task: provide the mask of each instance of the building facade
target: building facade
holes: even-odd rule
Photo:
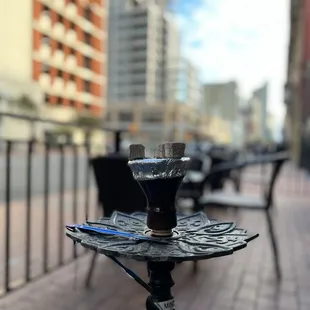
[[[203,96],[204,96],[203,109],[207,115],[211,115],[219,117],[226,121],[232,122],[236,120],[238,112],[239,102],[238,87],[236,81],[230,81],[223,83],[218,83],[206,84],[204,85]]]
[[[199,77],[199,73],[196,67],[189,61],[187,59],[181,58],[180,60],[178,72],[177,89],[177,101],[181,103],[185,103],[191,106],[195,107],[199,110],[202,105],[202,85]]]
[[[143,102],[147,104],[152,104],[169,100],[176,96],[177,73],[175,69],[175,64],[179,57],[180,50],[179,33],[178,28],[172,17],[166,11],[163,2],[155,0],[151,1],[143,0],[114,0],[110,2],[109,15],[109,57],[108,80],[108,104],[130,102]]]
[[[0,78],[3,83],[12,85],[12,91],[8,96],[17,97],[23,94],[32,95],[37,92],[36,99],[40,109],[41,116],[59,121],[71,121],[77,114],[86,112],[98,117],[102,117],[106,101],[106,52],[108,4],[106,0],[18,0],[0,0],[0,21],[2,30],[0,34],[2,45],[0,52]],[[29,86],[29,90],[25,92],[25,85]],[[4,30],[11,24],[10,31]]]
[[[249,101],[249,106],[251,110],[251,132],[249,136],[249,140],[251,141],[270,142],[271,137],[268,119],[269,114],[267,110],[268,102],[268,85],[266,82],[263,86],[255,90],[252,94],[252,96]]]
[[[289,48],[287,70],[287,79],[284,91],[285,93],[285,101],[287,109],[284,134],[285,138],[288,142],[291,148],[291,154],[298,165],[310,171],[310,104],[310,40],[310,0],[291,0],[290,15],[290,29]]]

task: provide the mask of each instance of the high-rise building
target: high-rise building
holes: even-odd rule
[[[175,63],[179,59],[180,47],[179,31],[177,25],[173,19],[164,8],[163,2],[156,0],[114,0],[110,2],[109,17],[109,57],[108,80],[108,104],[129,102],[127,103],[137,102],[150,104],[170,100],[176,96],[177,89],[176,85],[177,81],[177,75],[175,71]]]
[[[205,84],[203,93],[204,99],[203,108],[206,114],[209,115],[220,117],[224,120],[234,122],[236,119],[238,111],[239,103],[238,87],[236,81],[228,81],[230,82],[219,83]]]
[[[200,110],[202,103],[202,86],[197,68],[186,59],[182,58],[181,57],[178,69],[177,98],[178,102],[185,103],[194,107]]]
[[[268,114],[267,110],[268,98],[268,85],[266,82],[263,86],[257,89],[253,92],[252,96],[249,101],[249,103],[251,110],[251,116],[252,128],[251,139],[254,141],[269,142],[266,140],[270,140],[270,137],[268,125]]]
[[[102,115],[105,103],[106,83],[106,75],[105,70],[106,66],[107,10],[107,0],[0,0],[0,22],[1,28],[0,37],[1,41],[0,58],[0,85],[11,86],[8,96],[15,97],[25,94],[31,96],[36,93],[41,115],[47,118],[54,118],[58,120],[69,121],[77,112],[88,111],[99,117]]]

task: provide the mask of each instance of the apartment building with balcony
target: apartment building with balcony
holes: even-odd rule
[[[14,81],[16,85],[28,85],[29,94],[37,93],[36,97],[40,108],[41,116],[61,121],[71,121],[77,114],[87,111],[95,116],[99,117],[103,115],[106,102],[106,67],[107,13],[107,0],[8,0],[0,0],[1,47],[0,54],[0,79],[6,83]],[[10,95],[12,97],[21,95],[21,90],[15,87]]]

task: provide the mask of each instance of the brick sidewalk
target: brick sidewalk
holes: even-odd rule
[[[173,276],[176,284],[173,290],[178,310],[306,310],[310,310],[310,216],[309,199],[301,198],[279,197],[275,211],[276,229],[279,238],[281,263],[283,270],[283,280],[278,286],[275,280],[269,243],[267,238],[264,214],[246,211],[240,212],[237,218],[241,226],[260,233],[260,237],[254,241],[246,248],[229,257],[213,259],[199,263],[199,271],[197,275],[192,275],[192,264],[188,262],[177,266]],[[96,310],[105,309],[109,310],[126,309],[130,310],[145,309],[144,304],[147,293],[111,262],[103,258],[97,264],[92,290],[84,289],[83,282],[90,257],[82,257],[78,263],[77,288],[74,288],[74,265],[70,265],[51,274],[0,300],[0,310],[65,310],[69,309],[82,310]],[[146,279],[145,264],[126,261],[133,268]],[[232,214],[216,214],[220,219],[232,219]]]
[[[25,274],[25,264],[26,242],[25,238],[26,226],[26,206],[25,201],[16,201],[11,203],[10,250],[10,264],[11,274],[10,278],[12,286],[16,286],[23,282]],[[72,243],[64,234],[64,227],[60,227],[59,218],[59,194],[49,195],[48,219],[48,268],[54,268],[58,263],[59,236],[61,236],[64,243],[64,261],[71,259],[73,255],[73,248]],[[44,208],[44,196],[32,197],[31,218],[31,277],[35,277],[43,273],[43,230],[47,228],[43,228]],[[5,237],[4,230],[5,210],[5,206],[0,204],[0,225],[1,229],[0,238],[0,295],[3,286]],[[64,196],[64,223],[72,223],[73,209],[73,191],[67,191]],[[85,219],[85,191],[79,189],[77,201],[77,222],[83,222]],[[95,214],[96,206],[96,190],[90,190],[90,208],[89,218],[96,218]]]

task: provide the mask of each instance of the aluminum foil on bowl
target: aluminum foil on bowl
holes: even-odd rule
[[[165,179],[179,177],[184,176],[186,172],[187,165],[190,159],[189,157],[183,157],[178,159],[172,158],[155,158],[136,160],[129,161],[128,164],[133,174],[133,177],[138,181],[150,180],[155,179]]]

